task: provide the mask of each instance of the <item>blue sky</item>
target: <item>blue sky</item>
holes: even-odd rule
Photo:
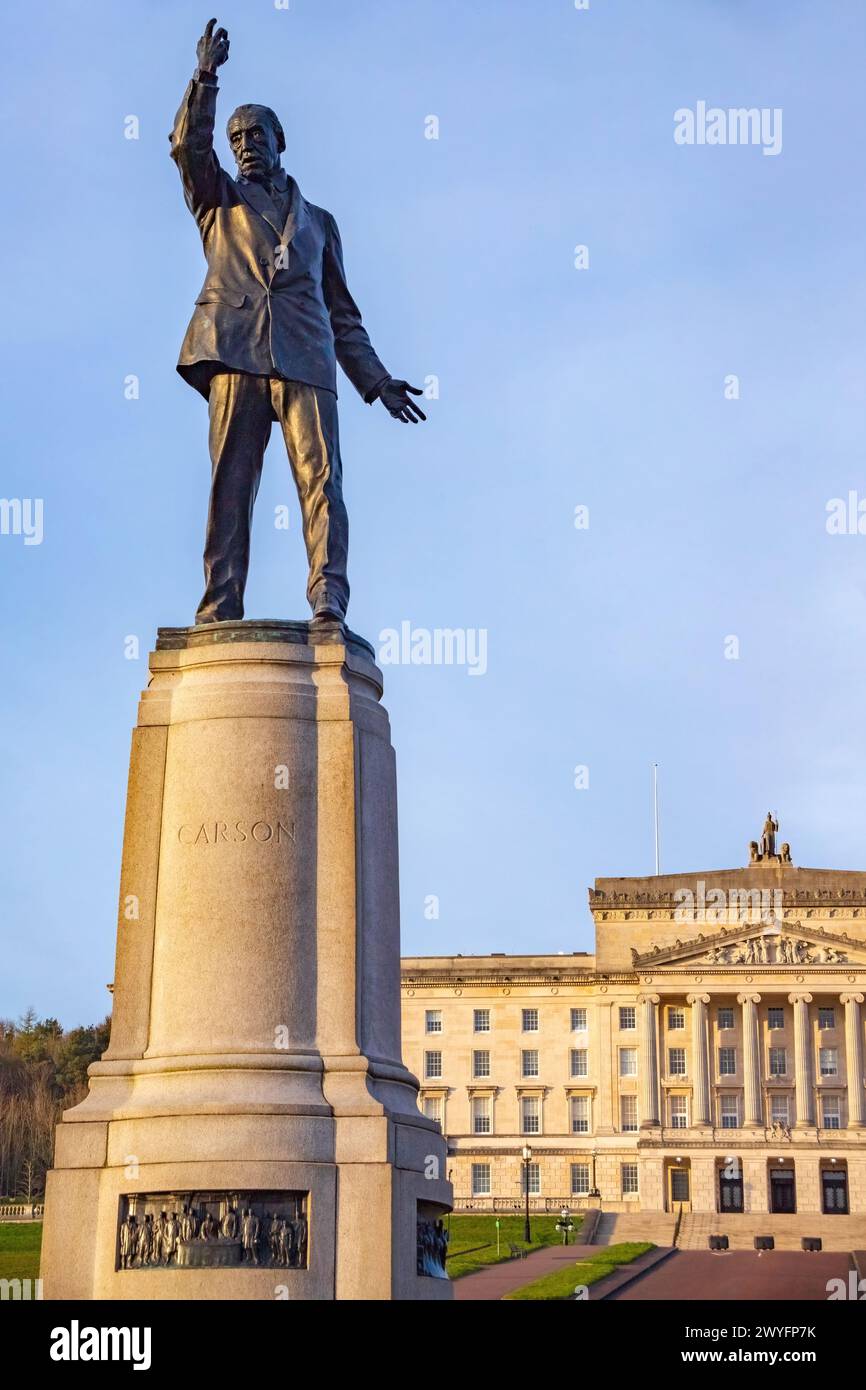
[[[391,666],[384,669],[399,772],[403,941],[406,954],[591,949],[586,890],[596,876],[652,872],[651,763],[661,764],[662,869],[689,871],[741,865],[770,805],[799,864],[863,869],[866,535],[828,536],[826,503],[855,489],[864,499],[864,111],[861,94],[866,13],[846,0],[764,6],[728,0],[593,1],[585,12],[568,0],[291,0],[246,0],[216,10],[233,43],[221,83],[219,157],[229,163],[221,124],[239,101],[272,104],[287,130],[286,166],[308,197],[336,214],[350,281],[377,350],[393,374],[441,382],[426,425],[412,430],[365,406],[341,378],[341,437],[352,532],[350,625],[374,641],[389,626],[486,628],[489,670],[478,678],[457,667]],[[34,1006],[70,1025],[100,1018],[109,1002],[129,737],[156,627],[191,621],[199,597],[208,477],[205,406],[173,368],[205,264],[166,141],[209,11],[188,3],[54,3],[6,14],[0,103],[9,132],[3,240],[2,497],[44,499],[43,544],[0,534],[3,663],[0,695],[3,964],[0,1017]],[[247,616],[305,617],[304,564],[290,473],[275,433],[258,499]],[[783,151],[674,144],[674,111],[697,104],[782,108]],[[280,502],[293,510],[288,534],[271,525]],[[574,269],[575,245],[589,246],[589,270]],[[126,636],[139,636],[141,659],[124,658]],[[139,400],[124,399],[127,375],[140,378]],[[426,896],[439,897],[439,920],[424,918]],[[576,765],[589,767],[589,788],[574,789]],[[589,507],[589,529],[573,527],[577,505]],[[127,116],[139,118],[140,139],[123,137]],[[724,398],[728,375],[739,377],[739,400]],[[439,140],[425,139],[427,116],[439,117]]]

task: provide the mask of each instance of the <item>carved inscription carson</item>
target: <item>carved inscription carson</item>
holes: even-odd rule
[[[260,844],[279,844],[285,842],[295,844],[295,824],[261,819],[254,822],[216,820],[203,823],[185,823],[180,826],[177,833],[178,841],[183,845],[192,846],[247,843],[251,841]]]

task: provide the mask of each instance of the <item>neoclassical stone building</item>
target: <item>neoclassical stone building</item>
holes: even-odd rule
[[[776,853],[774,824],[769,817],[762,840],[751,845],[749,868],[692,875],[598,879],[589,896],[596,937],[596,954],[410,958],[402,962],[404,1058],[421,1080],[421,1104],[445,1131],[457,1206],[510,1207],[522,1200],[525,1173],[534,1208],[600,1203],[609,1210],[751,1213],[866,1213],[866,1104],[864,1100],[864,994],[866,990],[866,873],[794,867],[787,844]]]

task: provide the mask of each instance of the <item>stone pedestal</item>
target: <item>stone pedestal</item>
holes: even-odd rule
[[[113,1023],[109,1049],[90,1071],[89,1096],[58,1125],[54,1168],[48,1179],[42,1270],[45,1298],[416,1299],[451,1297],[447,1280],[417,1273],[417,1221],[434,1222],[451,1207],[443,1138],[417,1108],[418,1083],[401,1061],[395,757],[372,648],[337,625],[317,632],[305,623],[245,622],[160,630],[132,744],[121,881]],[[142,1260],[140,1229],[181,1217],[186,1206],[192,1227],[215,1232],[214,1258],[177,1260],[174,1236],[156,1238],[163,1258]],[[435,1268],[436,1226],[426,1226],[424,1265]],[[224,1264],[228,1247],[241,1250],[241,1263]]]

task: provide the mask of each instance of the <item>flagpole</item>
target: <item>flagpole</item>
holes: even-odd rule
[[[654,817],[655,865],[655,874],[657,877],[660,873],[660,846],[659,823],[658,780],[658,763],[653,763],[653,795]]]

